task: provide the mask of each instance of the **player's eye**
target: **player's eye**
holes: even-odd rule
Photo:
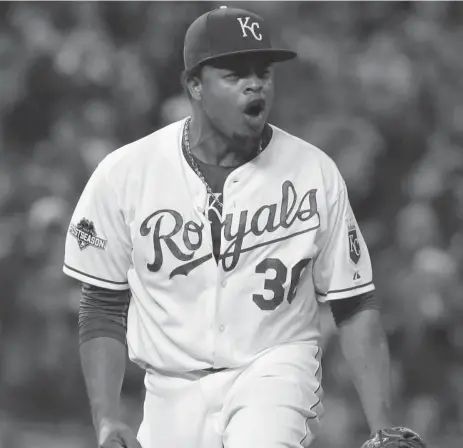
[[[237,72],[230,72],[226,74],[225,77],[227,80],[234,81],[238,80],[240,78],[240,74]]]
[[[269,78],[271,74],[271,70],[270,67],[266,67],[259,69],[257,72],[257,74],[260,78],[265,79]]]

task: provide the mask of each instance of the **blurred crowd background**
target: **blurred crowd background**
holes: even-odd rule
[[[265,16],[274,32],[274,42],[299,51],[299,59],[277,67],[277,98],[271,122],[320,147],[335,159],[348,184],[352,204],[371,252],[378,295],[382,301],[383,317],[391,348],[396,420],[417,430],[429,440],[432,448],[461,448],[463,444],[463,128],[463,4],[456,2],[233,2]],[[200,14],[221,4],[213,2],[1,2],[0,7],[0,393],[0,448],[88,448],[96,446],[78,356],[77,319],[80,285],[62,275],[63,244],[72,209],[95,166],[107,153],[188,114],[190,108],[180,86],[183,36],[189,24]],[[331,316],[324,310],[324,378],[326,414],[322,436],[314,448],[358,448],[368,434],[365,419],[341,357]],[[143,397],[142,372],[130,364],[124,385],[123,416],[135,428],[139,422]]]

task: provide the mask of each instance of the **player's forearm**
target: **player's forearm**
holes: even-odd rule
[[[365,412],[368,423],[372,432],[381,428],[393,426],[390,417],[391,394],[390,385],[390,366],[388,346],[381,322],[378,310],[364,310],[351,318],[340,327],[340,337],[342,350],[351,370],[354,384],[357,390]]]
[[[119,406],[121,390],[126,366],[126,347],[119,341],[113,338],[105,337],[99,337],[90,339],[80,345],[80,353],[81,363],[91,407],[93,420],[97,433],[103,421],[107,419],[119,420]]]

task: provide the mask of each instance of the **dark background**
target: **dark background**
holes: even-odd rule
[[[429,439],[431,448],[455,448],[463,446],[463,305],[462,282],[463,260],[463,4],[454,2],[363,2],[359,3],[275,2],[234,2],[263,15],[271,24],[276,42],[299,51],[299,60],[277,67],[277,98],[271,122],[320,147],[335,159],[349,187],[351,200],[372,256],[378,295],[383,303],[383,319],[391,346],[396,420],[412,427]],[[109,152],[188,114],[189,107],[180,86],[183,35],[193,19],[220,3],[166,2],[68,3],[0,2],[0,448],[83,448],[96,446],[79,364],[77,336],[78,284],[62,275],[63,245],[70,215],[85,184],[98,162]],[[358,448],[369,432],[340,354],[331,317],[324,309],[326,414],[322,436],[314,448]],[[143,392],[141,371],[130,364],[124,387],[124,418],[135,427],[139,422]]]

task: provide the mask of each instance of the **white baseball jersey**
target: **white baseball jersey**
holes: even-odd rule
[[[66,241],[64,273],[84,282],[111,289],[131,289],[132,296],[128,312],[127,341],[130,358],[144,368],[168,372],[179,372],[244,365],[272,347],[290,342],[306,341],[317,345],[320,336],[318,301],[342,299],[374,290],[369,253],[350,206],[345,184],[334,162],[319,149],[273,126],[273,136],[266,149],[251,161],[238,168],[228,176],[224,186],[220,260],[216,262],[212,254],[211,228],[206,218],[207,192],[205,186],[184,158],[181,147],[184,119],[111,153],[100,163],[87,184],[73,215]]]

